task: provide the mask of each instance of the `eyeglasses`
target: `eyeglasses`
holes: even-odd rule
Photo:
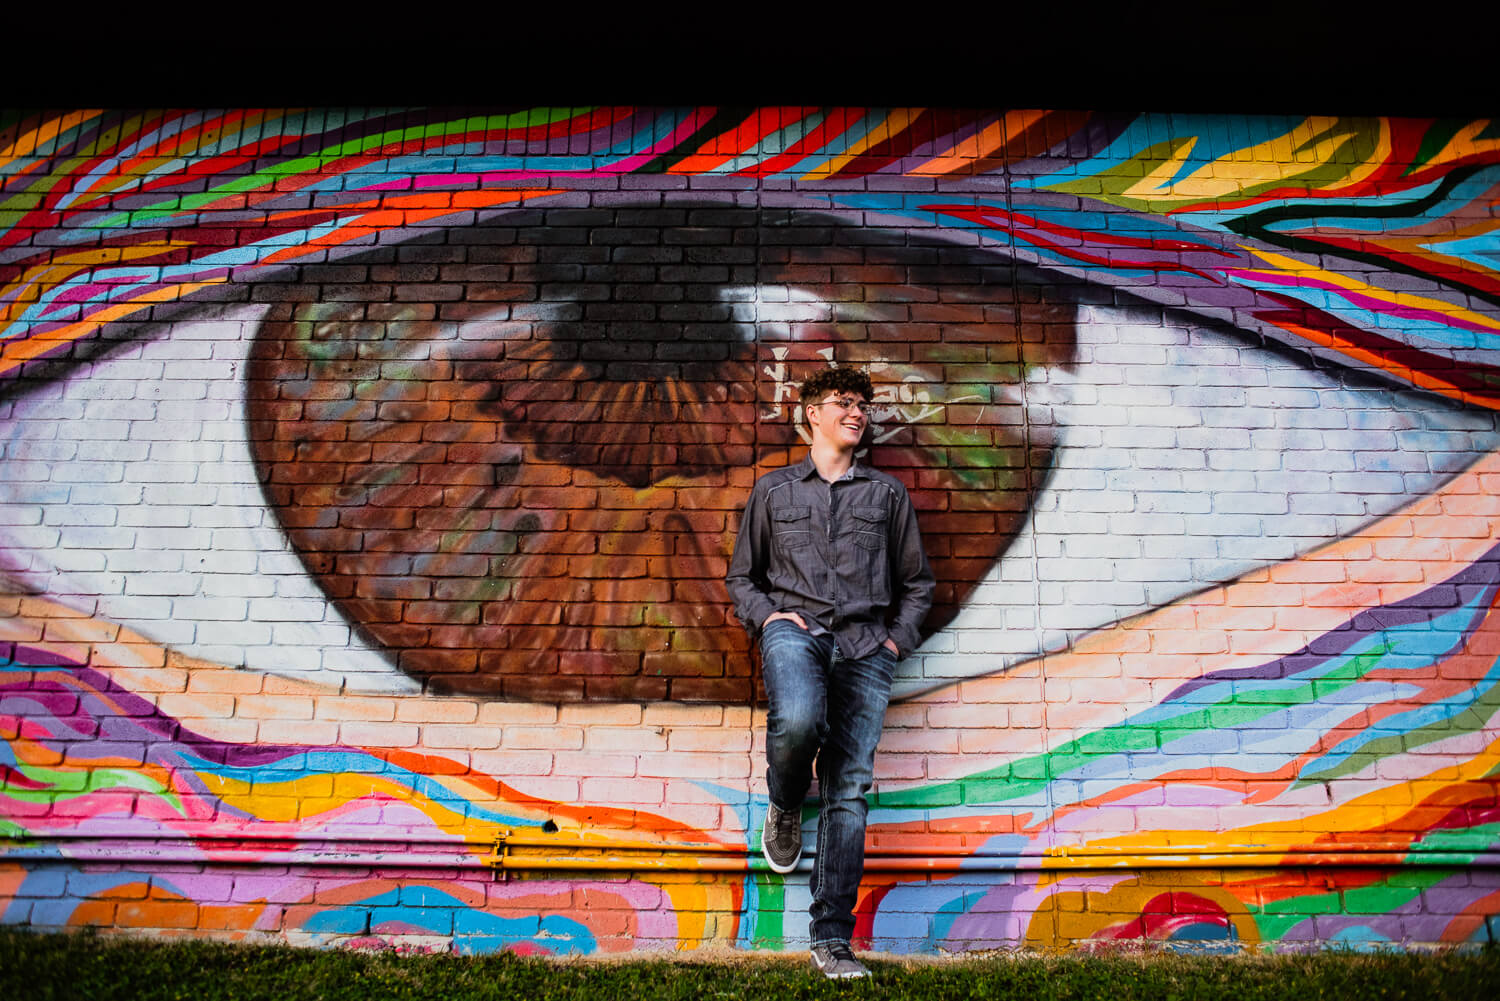
[[[835,399],[826,400],[812,405],[816,406],[835,405],[846,412],[852,412],[857,411],[868,416],[871,412],[873,405],[868,402],[860,401],[852,397],[842,397]]]

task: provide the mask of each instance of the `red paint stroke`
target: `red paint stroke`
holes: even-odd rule
[[[803,109],[795,107],[772,107],[758,109],[733,129],[711,137],[696,151],[671,167],[667,173],[691,175],[708,172],[731,160],[744,155],[767,136],[788,126],[804,117]]]
[[[858,902],[854,910],[855,926],[852,932],[851,941],[858,948],[869,949],[874,934],[874,923],[885,897],[900,884],[901,880],[890,878],[869,890]]]
[[[1223,249],[1186,241],[1126,236],[1122,234],[1095,233],[1040,220],[1035,217],[992,207],[939,204],[920,204],[920,209],[967,220],[990,229],[1007,232],[1032,244],[1049,249],[1070,260],[1112,269],[1131,268],[1162,272],[1191,274],[1216,285],[1225,285],[1227,281],[1221,275],[1168,259],[1143,260],[1120,258],[1075,249],[1086,245],[1101,245],[1143,250],[1161,250],[1179,252],[1202,252],[1233,259],[1239,256]]]
[[[839,176],[864,176],[878,171],[908,155],[922,143],[931,141],[933,116],[931,112],[924,110],[902,129],[856,154],[837,172]]]
[[[1331,281],[1306,275],[1282,274],[1244,269],[1228,269],[1225,274],[1248,281],[1294,288],[1306,288],[1332,292],[1353,306],[1383,315],[1418,321],[1495,336],[1497,332],[1494,327],[1429,308],[1402,306],[1372,294],[1346,288]]]
[[[1158,895],[1146,902],[1139,917],[1131,921],[1109,927],[1096,933],[1095,938],[1110,940],[1130,940],[1147,939],[1159,941],[1169,940],[1179,931],[1190,926],[1208,924],[1223,928],[1228,936],[1233,934],[1232,922],[1221,906],[1210,900],[1189,892],[1175,891]]]
[[[1298,237],[1312,245],[1326,247],[1346,255],[1374,255],[1438,281],[1444,281],[1444,271],[1435,266],[1442,262],[1451,262],[1451,272],[1458,272],[1463,278],[1453,277],[1453,281],[1460,281],[1477,291],[1500,297],[1500,279],[1495,272],[1461,258],[1433,250],[1428,255],[1394,249],[1376,240],[1365,237],[1342,238],[1316,233]],[[1433,234],[1432,241],[1437,244],[1449,238],[1448,234]]]
[[[1252,310],[1255,318],[1317,345],[1329,348],[1353,360],[1388,373],[1404,381],[1455,400],[1491,409],[1500,409],[1500,366],[1468,361],[1461,363],[1452,358],[1431,353],[1390,338],[1354,327],[1337,317],[1285,295],[1262,290],[1257,295],[1283,308]]]
[[[1261,190],[1238,197],[1209,198],[1161,210],[1164,215],[1190,214],[1207,208],[1220,212],[1250,208],[1266,202],[1319,200],[1342,198],[1368,198],[1379,201],[1399,193],[1421,187],[1450,172],[1456,167],[1492,159],[1492,154],[1481,151],[1440,164],[1430,165],[1407,173],[1417,161],[1417,155],[1434,119],[1394,119],[1386,118],[1388,148],[1383,159],[1370,170],[1351,181],[1320,186],[1289,184]],[[1309,171],[1325,166],[1324,162],[1310,162]],[[1319,133],[1326,137],[1333,129]]]
[[[823,121],[804,137],[781,153],[765,161],[736,172],[733,176],[752,177],[762,177],[776,174],[790,168],[806,157],[817,155],[827,144],[862,120],[867,109],[858,107],[830,109],[826,111]]]

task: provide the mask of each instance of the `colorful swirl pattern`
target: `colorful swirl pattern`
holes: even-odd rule
[[[973,241],[1023,263],[1234,323],[1268,338],[1476,408],[1500,409],[1500,123],[1483,121],[846,109],[598,108],[451,116],[420,111],[80,112],[0,119],[0,379],[72,351],[108,324],[279,268],[344,258],[376,242],[568,201],[577,191],[698,189],[709,202],[753,193],[758,202]],[[929,692],[892,709],[872,806],[871,853],[856,935],[875,949],[924,952],[1145,940],[1204,948],[1491,942],[1500,932],[1500,462],[1492,455],[1413,505],[1314,551],[1094,633],[1038,661]],[[39,595],[15,595],[0,619],[0,902],[7,923],[549,954],[706,947],[781,948],[803,942],[806,877],[775,877],[759,865],[754,710],[634,707],[563,708],[340,693],[194,661]],[[620,753],[587,763],[574,730],[620,740]],[[502,756],[487,731],[536,739],[531,749]],[[632,777],[610,777],[616,757],[634,761]]]

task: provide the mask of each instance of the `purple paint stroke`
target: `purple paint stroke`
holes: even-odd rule
[[[252,769],[307,753],[369,755],[364,749],[337,745],[306,745],[300,744],[249,746],[221,741],[193,732],[148,701],[116,683],[104,672],[64,661],[58,666],[67,669],[78,688],[34,675],[17,684],[0,687],[0,693],[10,689],[17,697],[37,699],[56,706],[53,718],[72,727],[85,720],[96,725],[111,720],[119,724],[104,731],[110,739],[121,740],[128,736],[147,741],[156,763],[165,763],[173,754],[190,754],[213,764]],[[18,647],[17,658],[29,657],[36,651]],[[72,708],[63,709],[63,697],[72,702]]]
[[[702,125],[713,117],[716,109],[708,108],[694,108],[668,136],[644,150],[631,154],[616,162],[599,167],[597,172],[606,174],[629,173],[657,158],[661,154],[671,152],[682,142],[691,137]]]
[[[1167,705],[1203,688],[1226,681],[1264,681],[1285,679],[1309,671],[1346,652],[1357,643],[1388,628],[1427,622],[1470,604],[1478,605],[1474,619],[1455,645],[1463,644],[1491,607],[1500,588],[1500,546],[1491,549],[1453,577],[1398,602],[1360,611],[1345,624],[1318,637],[1296,652],[1263,665],[1211,672],[1181,685],[1162,701]]]
[[[1394,942],[1409,941],[1406,929],[1432,922],[1440,923],[1437,934],[1416,941],[1433,942],[1442,940],[1442,934],[1457,916],[1475,907],[1495,891],[1493,887],[1475,885],[1474,872],[1463,870],[1425,890],[1414,887],[1389,887],[1393,893],[1401,889],[1411,890],[1411,897],[1403,904],[1378,914],[1320,914],[1293,927],[1279,940],[1283,942],[1304,942],[1325,944],[1339,933],[1367,929],[1375,935]],[[1354,891],[1345,887],[1344,895]]]

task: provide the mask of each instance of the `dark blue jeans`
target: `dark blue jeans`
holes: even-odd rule
[[[799,812],[809,789],[815,761],[821,796],[816,853],[811,883],[811,945],[850,941],[855,923],[853,912],[863,871],[868,792],[873,785],[873,761],[889,698],[897,656],[883,645],[866,657],[848,660],[839,655],[832,635],[812,635],[788,620],[776,620],[766,625],[761,638],[762,665],[769,705],[767,732],[767,777],[770,801],[780,809]]]

